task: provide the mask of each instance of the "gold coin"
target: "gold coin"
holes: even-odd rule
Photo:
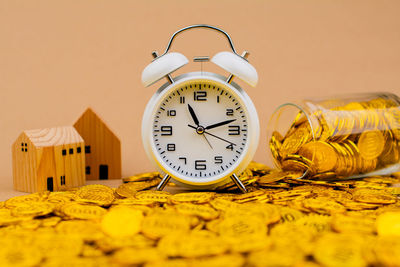
[[[85,220],[68,220],[66,221],[62,221],[57,224],[55,229],[57,233],[58,233],[62,236],[64,235],[73,237],[77,237],[81,240],[90,242],[98,240],[104,237],[104,233],[101,230],[100,226],[97,222]]]
[[[363,188],[354,191],[353,196],[353,200],[360,202],[374,204],[388,204],[395,203],[396,201],[396,197],[384,192],[378,190]]]
[[[224,199],[218,198],[215,199],[213,199],[210,203],[210,205],[214,208],[218,210],[225,211],[229,209],[234,209],[238,207],[240,205],[232,201]]]
[[[68,235],[57,233],[49,233],[45,234],[36,234],[33,242],[32,247],[36,247],[40,249],[46,258],[62,258],[66,259],[74,257],[79,255],[82,250],[83,244],[83,240],[78,236]]]
[[[101,223],[101,228],[103,232],[112,237],[123,237],[132,236],[136,234],[140,231],[142,222],[144,217],[142,211],[132,209],[128,207],[117,207],[119,208],[114,208],[103,217]]]
[[[313,232],[315,234],[326,232],[330,230],[330,224],[332,219],[331,216],[321,215],[312,214],[307,216],[300,218],[294,222],[295,225],[306,228]]]
[[[159,241],[158,246],[159,250],[166,254],[167,256],[172,257],[185,257],[187,258],[209,256],[216,255],[220,255],[226,252],[229,248],[227,243],[223,239],[208,231],[204,230],[198,232],[194,231],[186,235],[179,235],[171,234],[164,237]]]
[[[157,185],[159,182],[156,178],[152,180],[137,182],[135,182],[125,183],[119,186],[116,190],[116,192],[119,196],[124,197],[135,197],[136,193],[143,190],[148,189],[152,187]]]
[[[154,179],[160,179],[160,173],[158,172],[151,172],[147,173],[137,174],[135,175],[127,177],[121,179],[124,183],[133,182],[137,182],[146,181]]]
[[[369,217],[359,214],[355,215],[343,214],[335,214],[332,219],[331,224],[332,229],[339,233],[343,233],[354,234],[354,233],[369,234],[371,235],[375,233],[375,221],[373,218]]]
[[[22,204],[11,209],[11,214],[14,216],[41,216],[49,214],[53,211],[54,207],[54,205],[50,203],[44,202],[32,202],[28,203]]]
[[[300,155],[292,154],[290,154],[285,158],[281,164],[283,170],[299,172],[304,172],[308,171],[311,175],[315,173],[315,167],[311,160],[308,159]]]
[[[22,204],[28,204],[31,202],[39,202],[43,200],[43,198],[40,194],[36,193],[34,194],[13,197],[5,201],[4,206],[7,208],[12,208],[18,206],[19,206]]]
[[[182,203],[174,206],[174,207],[178,212],[183,214],[197,216],[203,219],[204,220],[211,220],[215,219],[219,216],[219,212],[214,209],[211,207],[204,205],[199,205],[188,203]]]
[[[296,221],[300,218],[304,217],[305,215],[304,213],[298,210],[291,208],[283,206],[279,206],[281,207],[278,207],[280,215],[281,218],[280,223],[288,222],[292,222]]]
[[[249,238],[261,236],[266,235],[267,230],[266,225],[261,217],[255,216],[250,216],[246,217],[242,216],[229,216],[220,222],[218,226],[217,225],[217,230],[220,235],[225,238],[234,238],[232,239],[241,238]]]
[[[76,203],[71,203],[64,205],[62,208],[62,212],[67,216],[71,218],[80,219],[98,219],[102,217],[107,211],[107,210],[98,206],[90,205],[84,205]]]
[[[0,226],[5,226],[17,224],[23,221],[28,221],[33,219],[33,217],[31,216],[23,216],[17,217],[12,215],[11,211],[8,209],[0,209]]]
[[[351,266],[358,267],[362,267],[367,266],[367,262],[364,259],[362,254],[361,245],[363,244],[363,240],[359,237],[354,235],[334,234],[324,234],[318,241],[315,250],[313,254],[317,261],[325,266],[334,267]]]
[[[261,173],[263,174],[268,172],[272,169],[270,167],[264,164],[257,162],[251,161],[247,168],[252,172]]]
[[[208,257],[201,257],[189,260],[190,265],[188,266],[205,267],[217,267],[222,266],[239,267],[244,265],[245,263],[245,257],[240,254],[236,254],[230,253],[232,254],[224,254],[216,256]],[[175,266],[178,267],[180,266]]]
[[[388,212],[380,214],[376,220],[377,230],[378,235],[383,236],[400,236],[400,211],[396,211],[398,212]]]
[[[192,192],[188,193],[181,193],[170,196],[169,199],[170,202],[175,203],[189,202],[201,204],[202,203],[207,203],[212,200],[215,196],[215,193],[211,192]]]
[[[346,212],[346,208],[342,205],[335,201],[329,198],[325,197],[319,197],[315,198],[309,198],[304,200],[303,203],[304,207],[309,209],[317,213],[322,214],[327,214],[344,213]]]
[[[364,159],[369,160],[376,159],[383,151],[385,144],[385,139],[383,135],[380,131],[368,131],[361,134],[357,144],[360,154]]]
[[[189,218],[183,215],[180,215],[176,213],[170,212],[154,212],[143,219],[141,230],[144,235],[152,239],[158,239],[169,234],[174,233],[178,235],[187,233],[191,226],[191,222]]]
[[[36,247],[31,246],[27,246],[22,243],[14,242],[18,240],[12,240],[8,246],[2,246],[0,249],[0,266],[38,266],[42,260],[43,256],[40,250]]]
[[[117,263],[125,266],[130,265],[137,265],[145,263],[151,261],[155,261],[159,260],[163,258],[161,253],[155,248],[145,248],[141,249],[131,248],[127,247],[120,250],[119,250],[113,254],[112,259]]]
[[[290,177],[290,178],[295,177],[300,177],[303,175],[299,173],[295,173],[287,171],[273,171],[268,174],[262,176],[258,179],[257,183],[262,185],[263,184],[273,183],[284,179]]]
[[[310,129],[306,126],[301,126],[296,129],[295,129],[293,133],[286,137],[284,139],[282,143],[281,150],[282,157],[285,158],[287,155],[296,153],[300,148],[301,146],[311,139],[311,134]]]
[[[143,248],[154,247],[156,243],[154,241],[147,238],[140,234],[137,234],[133,236],[120,237],[116,237],[104,236],[103,238],[96,240],[96,244],[100,249],[102,251],[106,253],[110,253],[117,250],[127,247],[137,248],[138,249]]]
[[[310,142],[302,146],[299,151],[299,155],[303,156],[312,161],[315,167],[317,172],[327,172],[332,170],[336,166],[337,160],[337,156],[333,148],[326,142],[317,141],[315,142]]]
[[[135,194],[135,198],[140,200],[144,200],[146,201],[148,200],[154,203],[166,203],[171,195],[169,192],[163,191],[157,191],[150,190],[146,191],[142,191]]]
[[[113,190],[109,187],[102,185],[94,184],[96,185],[87,185],[80,188],[76,193],[78,197],[78,201],[85,203],[91,203],[99,205],[104,206],[110,205],[114,199],[114,194]]]

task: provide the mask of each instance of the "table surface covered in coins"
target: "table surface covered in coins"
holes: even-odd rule
[[[231,266],[400,266],[400,214],[399,189],[400,175],[370,177],[359,180],[335,181],[320,181],[301,179],[302,173],[275,170],[258,163],[252,163],[240,178],[250,191],[244,194],[238,192],[233,183],[225,185],[214,192],[183,192],[170,182],[167,191],[154,191],[161,178],[158,172],[142,174],[124,178],[122,184],[115,188],[98,184],[92,184],[66,191],[38,193],[14,197],[0,203],[0,266]]]

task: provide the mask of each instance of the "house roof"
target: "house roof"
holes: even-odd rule
[[[85,111],[74,124],[74,126],[82,136],[82,137],[86,139],[86,136],[88,132],[92,132],[96,129],[104,132],[108,132],[112,138],[113,138],[119,142],[119,138],[118,137],[115,133],[110,127],[110,126],[105,123],[102,118],[89,107]]]
[[[58,127],[41,129],[31,130],[27,130],[23,132],[29,139],[33,144],[36,147],[59,146],[59,145],[68,144],[79,143],[84,142],[82,138],[73,126],[66,126],[62,127]]]

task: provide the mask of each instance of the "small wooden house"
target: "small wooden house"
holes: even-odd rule
[[[85,165],[84,142],[82,138],[73,126],[32,130],[23,131],[12,146],[12,157],[13,169],[14,189],[19,191],[28,192],[55,191],[60,189],[81,186],[85,184]]]
[[[103,179],[121,179],[121,146],[119,138],[115,135],[92,109],[88,108],[81,116],[74,125],[74,126],[85,142],[86,166],[85,171],[86,175],[86,179],[90,180]]]

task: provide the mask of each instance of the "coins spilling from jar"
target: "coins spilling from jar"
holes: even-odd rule
[[[400,237],[399,224],[400,214],[399,187],[392,187],[400,182],[400,174],[339,182],[298,179],[303,172],[273,170],[262,164],[253,162],[241,176],[250,192],[244,194],[238,193],[238,189],[228,185],[215,192],[194,192],[174,193],[154,191],[154,187],[160,180],[159,172],[132,176],[124,179],[125,183],[115,189],[102,185],[90,185],[64,192],[47,192],[15,197],[0,203],[0,266],[219,266],[398,266],[400,259]]]
[[[286,133],[273,132],[269,144],[275,163],[284,170],[303,172],[313,179],[341,179],[368,173],[389,167],[395,164],[400,164],[400,106],[392,99],[376,98],[371,100],[362,102],[351,102],[345,105],[339,105],[333,101],[320,103],[319,108],[310,108],[310,113],[306,116],[301,110]],[[321,108],[332,106],[335,108]]]

